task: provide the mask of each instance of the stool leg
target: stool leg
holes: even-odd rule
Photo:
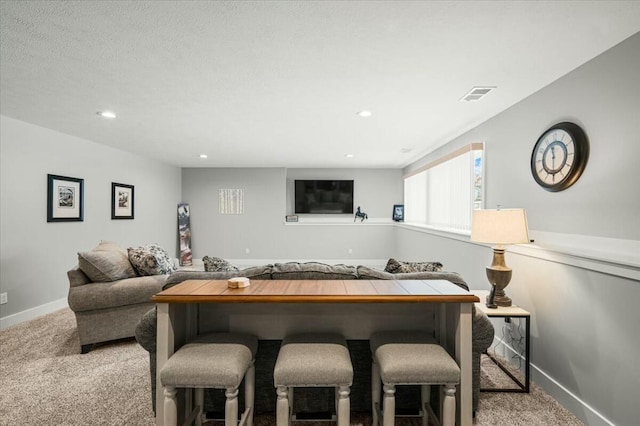
[[[238,388],[227,388],[225,394],[226,398],[225,407],[225,426],[237,426],[238,422]]]
[[[444,385],[444,398],[443,407],[442,422],[442,426],[455,426],[456,410],[456,401],[455,397],[456,391],[456,385]]]
[[[276,416],[277,426],[289,426],[290,420],[289,398],[289,394],[288,390],[286,386],[278,386],[277,391],[277,399]]]
[[[288,395],[289,413],[288,418],[289,416],[288,425],[290,426],[292,423],[292,417],[294,414],[295,405],[294,404],[294,387],[288,387]]]
[[[383,400],[383,426],[394,426],[395,422],[395,385],[384,385],[383,388],[384,393]]]
[[[177,392],[175,387],[165,386],[164,389],[164,424],[172,426],[177,425],[177,401],[176,396]]]
[[[196,426],[202,426],[202,421],[204,405],[204,388],[194,388],[195,398],[195,404],[198,411],[196,415],[195,422]]]
[[[339,395],[338,407],[337,412],[338,419],[337,426],[350,426],[350,386],[340,386],[338,391]]]
[[[254,409],[255,395],[255,367],[253,363],[252,363],[245,374],[245,410],[250,409],[249,414],[247,418],[246,425],[249,426],[253,426]]]
[[[379,367],[374,357],[372,361],[371,380],[372,404],[372,426],[379,426],[378,408],[380,403],[381,397],[381,382],[379,370]]]
[[[431,385],[421,385],[421,409],[423,412],[423,417],[422,415],[423,421],[422,420],[423,426],[427,426],[428,424],[429,413],[428,412],[427,405],[430,405],[430,397]]]

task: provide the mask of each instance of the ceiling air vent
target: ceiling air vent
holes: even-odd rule
[[[476,86],[471,89],[468,93],[464,95],[461,101],[477,101],[481,99],[491,91],[497,87],[495,86]]]

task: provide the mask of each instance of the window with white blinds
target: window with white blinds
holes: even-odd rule
[[[483,143],[473,143],[462,148],[417,170],[404,178],[405,223],[430,226],[441,229],[466,232],[470,231],[472,211],[483,207]]]

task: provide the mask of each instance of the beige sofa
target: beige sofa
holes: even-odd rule
[[[92,250],[78,253],[78,265],[67,272],[69,281],[68,304],[75,314],[82,353],[89,352],[93,344],[134,336],[136,326],[145,312],[154,306],[148,299],[162,289],[168,276],[167,273],[175,270],[168,255],[156,245],[152,245],[126,249],[112,242],[103,241]]]
[[[90,351],[94,343],[104,342],[134,336],[136,326],[142,317],[154,305],[148,301],[152,296],[161,290],[168,275],[145,276],[130,278],[108,282],[93,282],[77,266],[67,272],[70,285],[68,296],[68,305],[75,313],[82,354]]]

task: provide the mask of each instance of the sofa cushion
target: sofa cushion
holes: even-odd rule
[[[172,273],[165,282],[164,289],[167,289],[186,280],[226,280],[230,278],[241,277],[245,277],[257,280],[271,280],[272,264],[262,265],[263,266],[250,267],[236,271],[219,271],[215,272],[199,271],[190,271],[182,270]]]
[[[289,262],[287,263],[277,263],[273,266],[272,275],[272,279],[277,280],[283,279],[286,280],[299,280],[312,279],[321,280],[348,280],[357,279],[356,267],[341,264],[331,265],[315,262],[297,263],[299,262]]]
[[[202,259],[204,264],[204,268],[207,272],[230,271],[238,271],[239,269],[238,267],[225,260],[221,258],[215,257],[204,256]]]
[[[109,282],[137,276],[136,272],[129,261],[126,250],[115,243],[101,240],[100,244],[91,251],[78,253],[78,265],[82,272],[93,282]]]
[[[132,264],[139,276],[145,276],[167,274],[173,272],[177,269],[174,265],[172,260],[168,254],[163,248],[156,244],[149,244],[149,245],[133,248],[131,247],[127,249],[130,263]]]
[[[113,308],[144,303],[149,303],[151,307],[150,298],[161,290],[167,277],[166,275],[158,275],[154,276],[150,276],[130,278],[111,282],[91,283],[69,289],[68,302],[70,308],[75,312],[80,312],[101,309]]]
[[[387,272],[394,273],[427,272],[438,272],[442,270],[443,265],[439,262],[413,262],[399,261],[390,257],[384,270]]]
[[[357,269],[358,279],[381,280],[447,280],[459,286],[468,291],[469,289],[462,276],[457,273],[444,271],[440,272],[423,272],[401,273],[392,274],[388,272],[382,271],[364,266],[358,266]]]

